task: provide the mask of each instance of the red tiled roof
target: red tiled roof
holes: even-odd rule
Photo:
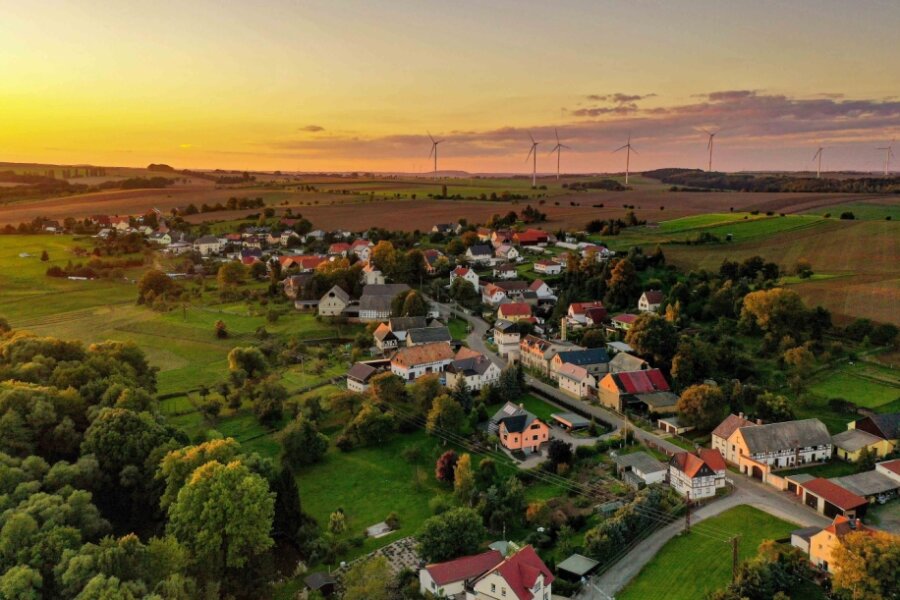
[[[753,421],[748,420],[738,415],[730,414],[712,431],[712,435],[720,437],[727,440],[733,432],[742,427],[756,425]]]
[[[458,268],[454,269],[454,273],[458,276],[463,277],[467,274],[469,273],[470,269],[469,269],[465,267],[456,267]]]
[[[674,454],[670,460],[670,464],[690,478],[692,479],[698,476],[711,476],[714,470],[700,457],[687,451]],[[704,467],[710,471],[709,473],[701,473]]]
[[[529,229],[524,232],[520,232],[515,234],[514,238],[521,243],[526,242],[535,243],[548,240],[548,234],[543,231],[535,229]]]
[[[446,562],[428,565],[425,568],[437,585],[442,586],[455,582],[473,579],[494,568],[503,561],[503,554],[496,550],[491,550],[480,554],[463,557]]]
[[[802,487],[808,491],[843,510],[850,510],[867,504],[867,500],[824,478],[818,478],[802,484]]]
[[[542,287],[545,283],[544,281],[540,279],[536,279],[530,284],[528,289],[532,291],[536,291]]]
[[[899,475],[900,475],[900,459],[896,459],[892,460],[879,463],[877,464],[881,467]]]
[[[358,239],[353,242],[351,246],[352,248],[363,247],[368,247],[372,244],[368,240],[362,239]]]
[[[600,307],[596,307],[592,308],[589,308],[585,313],[586,318],[591,320],[595,324],[604,321],[607,317],[607,309]]]
[[[718,449],[701,448],[699,451],[699,457],[714,471],[726,471],[726,464],[721,454]]]
[[[860,531],[869,535],[873,535],[874,531],[866,526],[858,519],[850,519],[842,515],[836,515],[831,525],[824,528],[824,530],[840,538],[849,533],[856,531]]]
[[[613,374],[614,380],[617,380],[620,389],[625,392],[631,394],[636,394],[653,392],[658,391],[669,391],[669,386],[659,369],[647,369],[647,370],[624,372]]]
[[[508,303],[500,305],[499,312],[506,316],[531,316],[531,306],[526,303]]]
[[[527,545],[492,570],[498,574],[504,579],[515,596],[520,600],[534,600],[531,591],[539,575],[543,575],[544,586],[551,584],[554,579],[553,575],[530,545]]]
[[[535,264],[547,267],[554,266],[560,266],[560,263],[556,261],[548,259],[543,259],[545,260],[536,261]]]
[[[629,324],[634,322],[637,319],[638,315],[626,313],[623,314],[617,315],[613,317],[613,320],[616,321]]]
[[[574,314],[580,314],[585,313],[588,309],[593,308],[603,308],[604,306],[602,302],[598,300],[599,301],[585,302],[575,302],[570,304],[570,311]]]
[[[329,249],[329,253],[339,253],[348,251],[351,247],[349,244],[342,242],[338,243],[334,243],[330,245]]]
[[[663,302],[664,297],[661,291],[657,290],[650,290],[643,293],[648,303],[653,304],[659,304]]]
[[[450,345],[444,342],[434,342],[400,349],[391,360],[392,364],[395,363],[402,367],[412,367],[423,364],[454,360],[454,354]]]

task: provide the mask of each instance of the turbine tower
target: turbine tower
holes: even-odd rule
[[[821,170],[822,158],[824,147],[818,147],[817,151],[812,158],[813,162],[817,160],[817,179],[819,179],[821,174]]]
[[[712,162],[714,143],[714,138],[718,131],[712,132],[704,129],[703,131],[707,134],[708,138],[708,144],[707,146],[709,155],[708,162],[708,171],[712,173]]]
[[[429,132],[428,134],[430,139],[432,143],[431,149],[429,157],[433,157],[433,177],[436,181],[437,177],[437,172],[438,150],[438,145],[445,140],[436,140]]]
[[[634,151],[637,155],[637,151],[633,147],[630,142],[630,134],[629,134],[627,143],[612,152],[615,153],[624,149],[626,150],[626,159],[625,180],[625,184],[628,184],[630,169],[630,153]]]
[[[557,143],[555,147],[551,150],[549,154],[556,152],[557,154],[557,182],[560,178],[560,158],[562,149],[572,149],[565,145],[561,144],[558,134],[558,130],[555,130]]]
[[[526,162],[529,158],[533,158],[533,168],[532,187],[535,188],[536,186],[536,167],[537,147],[539,142],[535,141],[533,137],[529,131],[529,136],[532,143],[528,154],[526,157]]]
[[[887,147],[876,148],[885,152],[884,165],[884,176],[887,177],[890,172],[890,160],[894,156],[892,148],[894,141],[893,138],[891,142]]]

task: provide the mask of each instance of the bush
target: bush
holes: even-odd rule
[[[594,445],[584,445],[580,446],[577,446],[575,450],[575,454],[578,459],[588,458],[596,455],[598,451],[597,447]]]
[[[353,449],[355,444],[353,439],[349,436],[345,434],[340,434],[335,441],[335,446],[343,452],[347,452]]]
[[[392,512],[385,518],[385,522],[391,530],[397,530],[400,526],[400,522],[399,517],[396,512]]]
[[[441,514],[447,511],[453,507],[453,503],[450,497],[445,495],[437,495],[430,499],[428,504],[429,506],[429,510],[435,515]]]

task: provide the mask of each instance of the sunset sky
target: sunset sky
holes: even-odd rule
[[[610,153],[630,136],[639,154],[631,159],[635,171],[665,166],[706,167],[706,139],[700,128],[719,129],[714,168],[810,170],[816,146],[826,146],[824,169],[882,170],[883,154],[876,149],[900,133],[900,5],[896,0],[814,1],[488,1],[267,0],[255,2],[199,0],[0,0],[0,161],[132,165],[163,161],[179,168],[430,171],[428,130],[442,139],[440,168],[481,172],[527,172],[528,130],[542,143],[538,170],[556,169],[548,154],[555,127],[572,150],[563,156],[563,171],[623,170],[625,157]]]

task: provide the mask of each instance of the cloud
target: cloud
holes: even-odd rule
[[[298,131],[315,133],[325,131],[325,128],[319,125],[310,124],[305,126],[298,129]]]
[[[647,98],[656,97],[658,94],[653,93],[642,95],[636,94],[614,93],[613,94],[601,95],[593,94],[586,96],[586,99],[595,102],[608,102],[616,104],[630,104]]]

